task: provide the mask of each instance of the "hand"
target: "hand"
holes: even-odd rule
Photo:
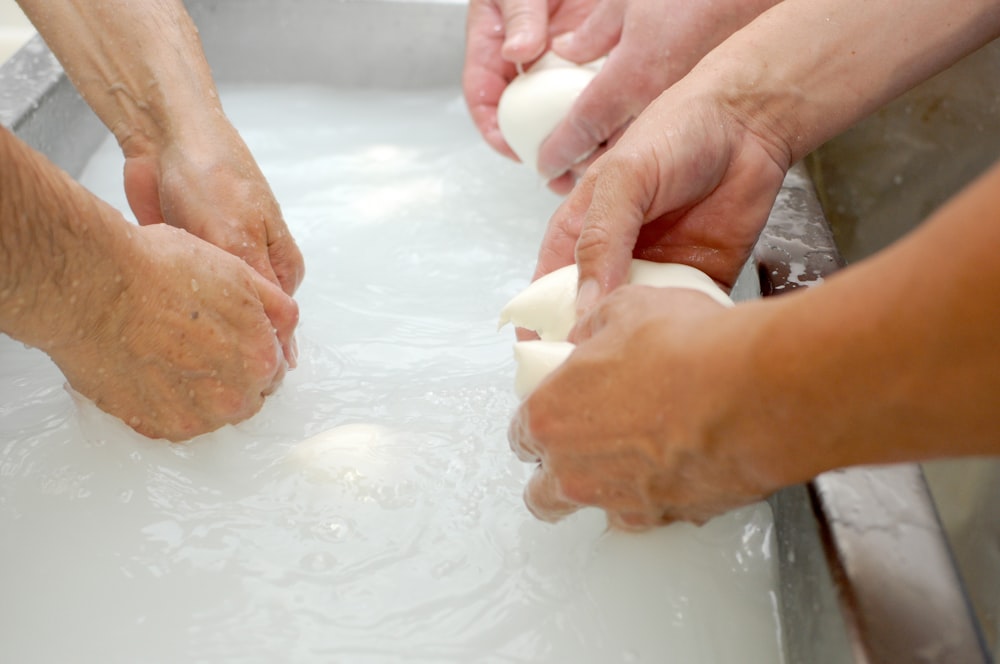
[[[626,282],[630,258],[689,264],[707,273],[727,289],[733,286],[767,218],[791,161],[785,146],[752,129],[752,121],[723,93],[681,82],[659,97],[632,124],[615,147],[597,160],[550,220],[540,251],[535,278],[574,262],[578,265],[580,280],[578,308],[580,315],[603,295]]]
[[[608,59],[600,72],[582,93],[566,118],[542,145],[539,155],[539,168],[556,193],[567,193],[589,164],[619,138],[626,127],[653,99],[689,72],[705,54],[766,9],[775,4],[777,0],[703,0],[696,2],[664,2],[660,0],[601,0],[580,25],[552,40],[552,50],[561,57],[582,64],[606,55]]]
[[[127,0],[81,3],[74,0],[19,0],[21,5],[57,56],[79,92],[114,135],[125,155],[125,191],[136,218],[143,225],[163,222],[184,229],[240,257],[291,296],[304,276],[303,259],[286,226],[274,197],[242,139],[224,115],[195,24],[180,0],[136,4]]]
[[[266,395],[276,389],[287,367],[280,348],[287,344],[298,318],[296,302],[242,261],[183,231],[161,224],[131,230],[126,250],[115,246],[110,259],[96,263],[87,281],[105,285],[104,289],[92,288],[85,297],[73,298],[61,314],[67,339],[47,350],[73,388],[145,436],[183,440],[247,418],[259,410]]]
[[[467,20],[467,42],[463,75],[463,90],[473,121],[489,145],[505,156],[517,159],[500,133],[497,123],[497,107],[501,94],[517,73],[516,65],[527,65],[542,55],[547,49],[551,35],[560,34],[580,24],[592,9],[597,0],[471,0]]]
[[[187,231],[243,259],[268,280],[279,286],[291,296],[304,278],[304,265],[302,255],[286,225],[278,204],[250,152],[234,128],[223,116],[214,122],[191,122],[184,139],[175,138],[153,151],[151,144],[144,144],[141,151],[127,141],[122,146],[126,156],[125,171],[125,189],[129,203],[140,224],[147,225],[164,222]]]
[[[756,501],[780,487],[756,471],[759,456],[740,439],[719,438],[733,399],[747,399],[728,376],[744,334],[737,310],[725,308],[700,292],[626,285],[602,301],[575,329],[571,340],[579,345],[566,362],[548,377],[524,400],[509,429],[511,447],[522,461],[540,463],[525,490],[525,502],[534,515],[546,521],[556,521],[582,507],[595,506],[606,510],[610,526],[632,530],[648,528],[678,520],[702,522],[724,511]]]

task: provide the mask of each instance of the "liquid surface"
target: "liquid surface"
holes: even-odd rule
[[[642,535],[606,533],[602,514],[589,509],[554,527],[532,519],[520,496],[531,469],[510,454],[505,431],[515,406],[511,331],[496,332],[498,311],[529,280],[544,225],[558,202],[529,170],[493,154],[475,132],[456,90],[404,94],[298,88],[227,88],[223,101],[269,180],[305,255],[308,275],[300,290],[299,364],[255,418],[179,446],[146,439],[67,392],[60,374],[44,355],[0,336],[0,661],[18,662],[541,662],[781,662],[771,511],[762,503],[725,516],[699,528],[680,524]],[[81,182],[130,216],[121,188],[121,155],[110,140],[96,153]]]

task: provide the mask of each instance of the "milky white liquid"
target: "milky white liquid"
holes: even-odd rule
[[[42,354],[0,338],[0,662],[35,662],[226,662],[652,662],[768,664],[782,661],[776,606],[776,566],[770,510],[762,504],[717,519],[700,529],[682,524],[641,535],[607,534],[602,513],[589,509],[554,527],[532,519],[520,496],[531,469],[514,459],[505,437],[515,406],[511,332],[496,333],[497,312],[529,280],[544,224],[558,202],[528,169],[493,154],[475,132],[455,90],[403,94],[295,88],[224,88],[226,109],[259,160],[306,258],[307,276],[301,288],[300,365],[254,419],[180,445],[144,439],[87,403],[74,404],[59,373]],[[124,211],[119,150],[109,141],[94,157],[81,181]],[[302,454],[301,441],[336,427],[347,434],[313,454]]]

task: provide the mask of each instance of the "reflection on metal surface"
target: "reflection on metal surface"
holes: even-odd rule
[[[822,474],[809,484],[809,494],[847,628],[853,661],[875,664],[989,663],[989,659],[920,468],[914,464],[880,468],[854,468]],[[814,286],[844,264],[805,170],[800,164],[792,169],[755,251],[762,293],[774,296],[797,288]],[[795,626],[786,624],[786,648],[793,661],[817,661],[816,656],[841,656],[840,644],[831,643],[832,651],[810,652],[802,640],[818,632],[829,638],[832,629],[815,630],[816,618],[805,611],[804,634],[789,634]],[[797,540],[779,535],[779,555],[785,556],[780,547],[794,547]],[[783,592],[802,593],[802,582],[786,591],[783,574]],[[791,600],[801,606],[808,601],[800,595]],[[820,592],[816,601],[827,602],[827,596]]]

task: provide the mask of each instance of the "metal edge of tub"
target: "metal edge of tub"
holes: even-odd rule
[[[32,147],[46,155],[51,161],[74,177],[78,175],[95,149],[107,135],[107,131],[64,74],[62,67],[37,33],[20,49],[0,65],[0,122]],[[54,133],[50,127],[58,127],[62,130]]]
[[[398,89],[456,86],[462,76],[467,0],[285,0],[279,4],[270,0],[185,0],[185,4],[199,30],[209,64],[230,83],[258,83],[263,80],[290,83],[320,83],[353,87],[389,86]],[[383,58],[358,60],[357,53],[378,53]]]
[[[815,559],[817,534],[840,609],[844,632],[831,625],[822,608],[830,600],[814,563],[795,563],[813,569],[812,573],[782,575],[781,596],[785,648],[791,662],[838,661],[863,662],[869,664],[987,664],[991,661],[920,466],[913,463],[893,466],[852,468],[824,473],[805,486],[788,488],[772,497],[772,506],[784,515],[775,519],[780,560],[805,555]],[[800,287],[816,286],[844,264],[805,166],[799,163],[790,171],[753,254],[763,297],[776,296]],[[806,518],[786,518],[810,504],[818,532],[802,532]],[[804,610],[814,604],[820,605],[817,611]]]

